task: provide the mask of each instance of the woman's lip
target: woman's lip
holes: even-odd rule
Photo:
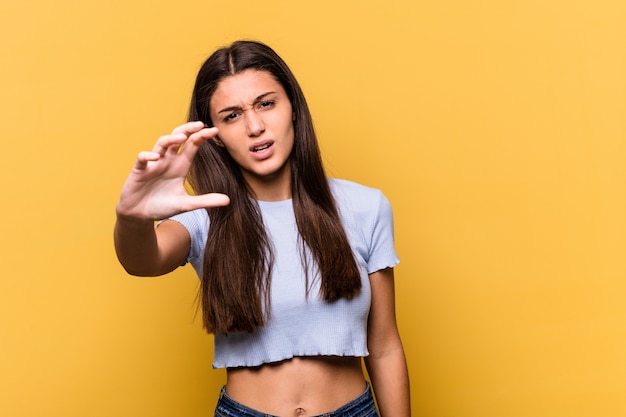
[[[274,147],[273,149],[274,141],[264,141],[262,142],[258,142],[252,146],[250,148],[251,155],[257,160],[263,160],[268,158],[272,156],[274,152]]]
[[[271,140],[267,140],[263,141],[257,142],[250,146],[249,151],[255,153],[262,151],[261,152],[269,148],[273,145],[273,141]],[[260,147],[265,149],[262,149],[259,151]]]

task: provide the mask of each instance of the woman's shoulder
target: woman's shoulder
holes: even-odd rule
[[[329,182],[331,190],[335,198],[341,201],[343,200],[361,202],[367,202],[371,203],[385,198],[381,190],[374,188],[355,182],[343,179],[329,178]]]
[[[392,209],[388,200],[381,190],[360,184],[352,181],[342,179],[330,178],[329,182],[331,190],[340,211],[345,215],[351,215],[364,221],[366,217],[371,219],[389,215]]]
[[[369,272],[397,264],[397,259],[393,247],[393,214],[391,204],[381,190],[350,181],[335,179],[329,179],[330,186],[347,235],[353,247],[363,260],[367,260]]]

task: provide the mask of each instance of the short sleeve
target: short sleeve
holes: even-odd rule
[[[396,266],[399,262],[394,245],[394,223],[391,205],[383,193],[379,190],[350,181],[338,179],[330,179],[330,185],[337,203],[345,230],[358,262],[368,275],[379,270]]]
[[[372,273],[382,269],[396,266],[399,262],[395,249],[394,238],[394,224],[392,208],[387,198],[380,192],[378,202],[378,206],[371,230],[371,240],[369,248],[369,254],[367,263],[368,267],[368,273]]]
[[[185,227],[189,233],[191,240],[191,245],[189,254],[187,260],[194,268],[198,276],[202,277],[202,267],[205,247],[208,234],[209,221],[208,212],[204,209],[199,209],[183,213],[170,217],[168,220],[176,221]]]

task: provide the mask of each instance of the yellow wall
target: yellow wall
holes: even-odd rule
[[[238,1],[2,0],[0,4],[0,116],[2,120],[0,163],[2,266],[0,282],[0,415],[8,417],[109,417],[209,416],[225,374],[210,369],[212,343],[193,316],[197,279],[189,267],[161,279],[128,278],[116,261],[111,239],[117,193],[138,151],[151,147],[155,138],[183,121],[196,69],[212,49],[240,37],[260,39],[272,45],[291,64],[310,100],[330,174],[383,188],[395,207],[398,249],[402,262],[397,271],[399,321],[409,361],[415,417],[541,416],[551,417],[626,416],[626,4],[623,0],[343,1]]]

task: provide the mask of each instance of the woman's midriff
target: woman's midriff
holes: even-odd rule
[[[324,356],[326,357],[298,357],[275,364],[269,364],[253,368],[228,368],[226,390],[229,397],[246,406],[265,413],[280,416],[314,416],[333,410],[351,401],[364,392],[366,386],[360,358],[348,357]]]

